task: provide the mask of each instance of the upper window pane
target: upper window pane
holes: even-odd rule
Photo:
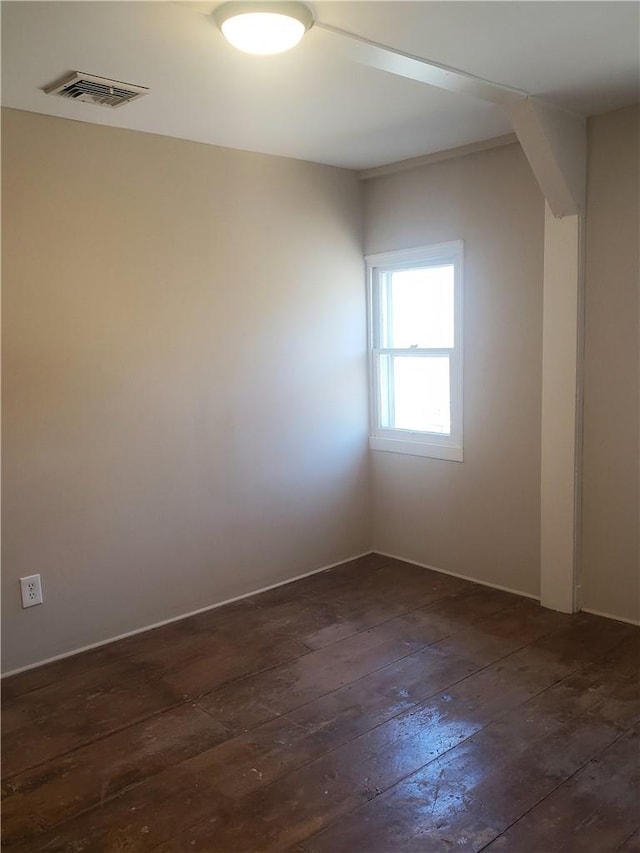
[[[381,333],[381,347],[386,348],[452,348],[454,344],[454,265],[443,265],[404,269],[383,273],[381,277],[380,305]]]

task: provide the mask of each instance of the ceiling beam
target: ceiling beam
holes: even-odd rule
[[[411,55],[321,22],[316,22],[312,31],[316,33],[324,47],[351,61],[398,76],[458,94],[489,102],[504,108],[510,117],[517,137],[527,157],[549,206],[556,217],[576,214],[584,209],[586,178],[586,121],[582,117],[530,97],[527,92],[475,76],[454,68],[423,58]]]
[[[532,98],[509,104],[507,109],[512,121],[516,134],[545,197],[554,215],[559,218],[568,215],[576,214],[584,210],[586,187],[586,122],[584,118]]]
[[[516,134],[554,216],[559,217],[576,214],[584,209],[586,180],[586,123],[584,118],[530,97],[527,92],[475,76],[454,68],[423,58],[411,55],[321,22],[316,22],[312,31],[318,33],[324,46],[351,61],[438,88],[495,104],[504,108],[510,117]]]
[[[370,41],[359,36],[321,22],[316,22],[311,31],[315,38],[321,38],[323,46],[352,61],[396,75],[442,89],[490,102],[497,105],[506,106],[527,97],[526,92],[478,77],[448,66],[402,52],[393,48]]]

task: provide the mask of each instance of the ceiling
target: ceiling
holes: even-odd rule
[[[279,56],[257,57],[242,54],[227,44],[209,16],[216,3],[160,2],[24,2],[2,1],[2,103],[6,106],[78,120],[359,169],[363,169],[495,137],[512,131],[502,107],[362,66],[334,52],[323,30],[313,27],[295,49]],[[639,101],[639,4],[635,2],[451,2],[360,2],[309,2],[315,19],[399,50],[516,88],[587,117]],[[150,87],[150,94],[116,110],[44,95],[41,88],[72,69]]]

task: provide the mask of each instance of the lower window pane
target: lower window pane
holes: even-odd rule
[[[445,355],[429,356],[398,356],[380,355],[380,374],[381,402],[380,423],[383,428],[412,430],[448,435],[451,433],[449,356]]]

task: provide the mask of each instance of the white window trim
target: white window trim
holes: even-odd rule
[[[372,450],[392,452],[459,462],[463,462],[463,241],[454,241],[365,256],[367,275],[368,342],[370,394],[370,433],[369,446]],[[374,289],[378,273],[405,265],[409,267],[423,263],[454,262],[454,349],[446,351],[450,353],[451,375],[451,435],[443,436],[435,433],[413,432],[408,430],[384,428],[378,425],[378,402],[379,386],[376,375],[376,349],[374,345]],[[407,355],[420,355],[424,350],[406,350]]]

